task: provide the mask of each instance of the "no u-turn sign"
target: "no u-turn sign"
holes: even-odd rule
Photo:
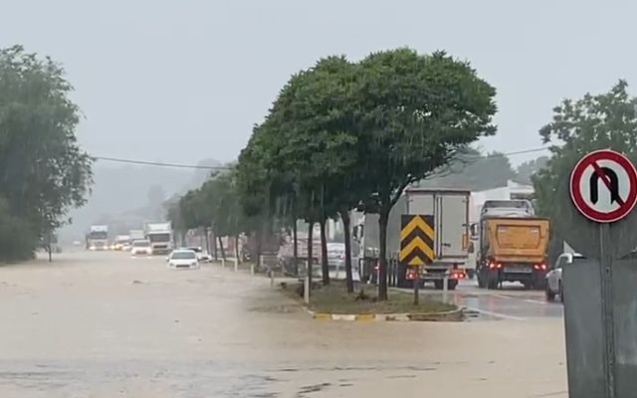
[[[591,152],[584,156],[576,165],[571,173],[570,184],[570,193],[572,201],[581,214],[593,221],[599,223],[611,223],[621,220],[631,212],[637,203],[637,170],[630,160],[624,155],[612,150],[607,149]]]

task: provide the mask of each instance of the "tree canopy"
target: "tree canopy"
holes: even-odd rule
[[[544,143],[550,144],[551,157],[546,163],[546,167],[537,173],[533,178],[538,210],[543,215],[557,219],[563,210],[555,204],[561,203],[557,197],[557,187],[571,173],[574,163],[588,152],[602,148],[611,148],[627,154],[632,160],[637,160],[637,98],[630,96],[627,91],[628,85],[626,81],[620,80],[610,91],[596,95],[588,94],[578,100],[567,99],[553,109],[554,113],[552,120],[540,129],[539,133]],[[553,241],[551,253],[553,257],[562,250],[562,243],[565,231],[557,229],[553,235]]]
[[[386,300],[386,261],[384,249],[388,214],[406,187],[413,183],[430,177],[466,150],[470,144],[481,138],[496,133],[492,118],[496,111],[494,88],[479,77],[467,62],[458,60],[443,52],[422,55],[408,47],[372,53],[361,61],[353,62],[342,56],[333,56],[320,59],[311,67],[294,74],[280,91],[264,121],[254,127],[252,136],[240,155],[235,169],[226,182],[214,178],[204,185],[199,193],[190,193],[181,200],[186,203],[194,196],[224,197],[224,192],[230,192],[235,201],[206,200],[206,206],[216,214],[209,217],[218,220],[219,231],[228,222],[221,220],[237,212],[245,217],[233,216],[240,231],[260,230],[265,223],[271,231],[274,219],[304,219],[310,223],[309,235],[315,222],[321,224],[322,232],[326,218],[339,217],[348,223],[349,211],[357,207],[368,213],[379,213],[381,220],[381,272],[379,297]],[[492,155],[501,161],[504,178],[514,173],[505,158]],[[329,283],[327,264],[323,262],[323,283]],[[229,203],[238,203],[239,207],[230,209]],[[346,266],[351,281],[351,263]],[[323,232],[322,252],[326,251]],[[344,241],[349,250],[349,237]],[[248,219],[260,220],[249,224]]]
[[[20,45],[0,50],[0,169],[4,170],[0,178],[0,199],[4,203],[0,208],[0,213],[5,211],[8,222],[20,231],[14,242],[10,236],[0,238],[9,240],[6,244],[16,243],[17,247],[11,251],[0,251],[0,257],[7,259],[17,259],[29,257],[42,236],[69,221],[66,215],[70,209],[84,205],[92,180],[92,160],[78,145],[75,132],[80,119],[79,107],[68,98],[73,88],[66,79],[64,69],[50,58],[40,58],[37,54],[27,53]]]

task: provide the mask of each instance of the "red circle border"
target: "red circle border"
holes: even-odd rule
[[[609,223],[616,222],[626,217],[634,208],[637,203],[637,170],[631,161],[624,155],[618,152],[607,149],[603,149],[588,153],[580,159],[573,169],[570,180],[570,195],[573,203],[580,213],[590,220],[599,223]],[[613,161],[620,165],[626,172],[629,178],[630,184],[628,197],[624,201],[625,205],[609,213],[600,212],[590,207],[584,200],[579,189],[579,183],[585,170],[594,162],[600,161],[598,160],[608,160]]]

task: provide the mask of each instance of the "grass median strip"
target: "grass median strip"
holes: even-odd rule
[[[329,285],[313,289],[310,302],[309,309],[315,313],[326,314],[417,314],[442,313],[457,310],[456,306],[435,301],[422,294],[419,306],[413,305],[413,295],[393,291],[389,291],[389,301],[377,301],[376,287],[367,285],[355,285],[355,293],[347,293],[345,284],[341,281],[334,281]],[[297,284],[288,285],[284,284],[281,289],[285,294],[294,299],[302,302],[303,285]]]

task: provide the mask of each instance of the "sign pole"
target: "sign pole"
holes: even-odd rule
[[[420,278],[420,266],[416,266],[415,268],[416,270],[414,280],[414,305],[417,306],[420,304],[419,301]]]
[[[635,345],[637,326],[633,309],[637,304],[634,287],[637,283],[637,260],[635,247],[637,240],[637,213],[634,209],[637,205],[637,169],[632,160],[622,153],[611,149],[601,149],[584,154],[573,167],[568,184],[556,187],[558,195],[555,205],[562,213],[551,222],[569,232],[566,238],[570,246],[579,253],[580,262],[566,264],[559,279],[563,295],[569,396],[574,397],[608,398],[631,397],[637,389],[637,379],[634,374],[637,363],[637,349]],[[566,206],[565,195],[567,185],[572,203]]]
[[[612,257],[610,249],[611,244],[610,229],[610,223],[599,224],[600,252],[600,272],[602,303],[602,323],[604,342],[604,364],[605,398],[616,398],[615,389],[615,344],[613,298]]]

